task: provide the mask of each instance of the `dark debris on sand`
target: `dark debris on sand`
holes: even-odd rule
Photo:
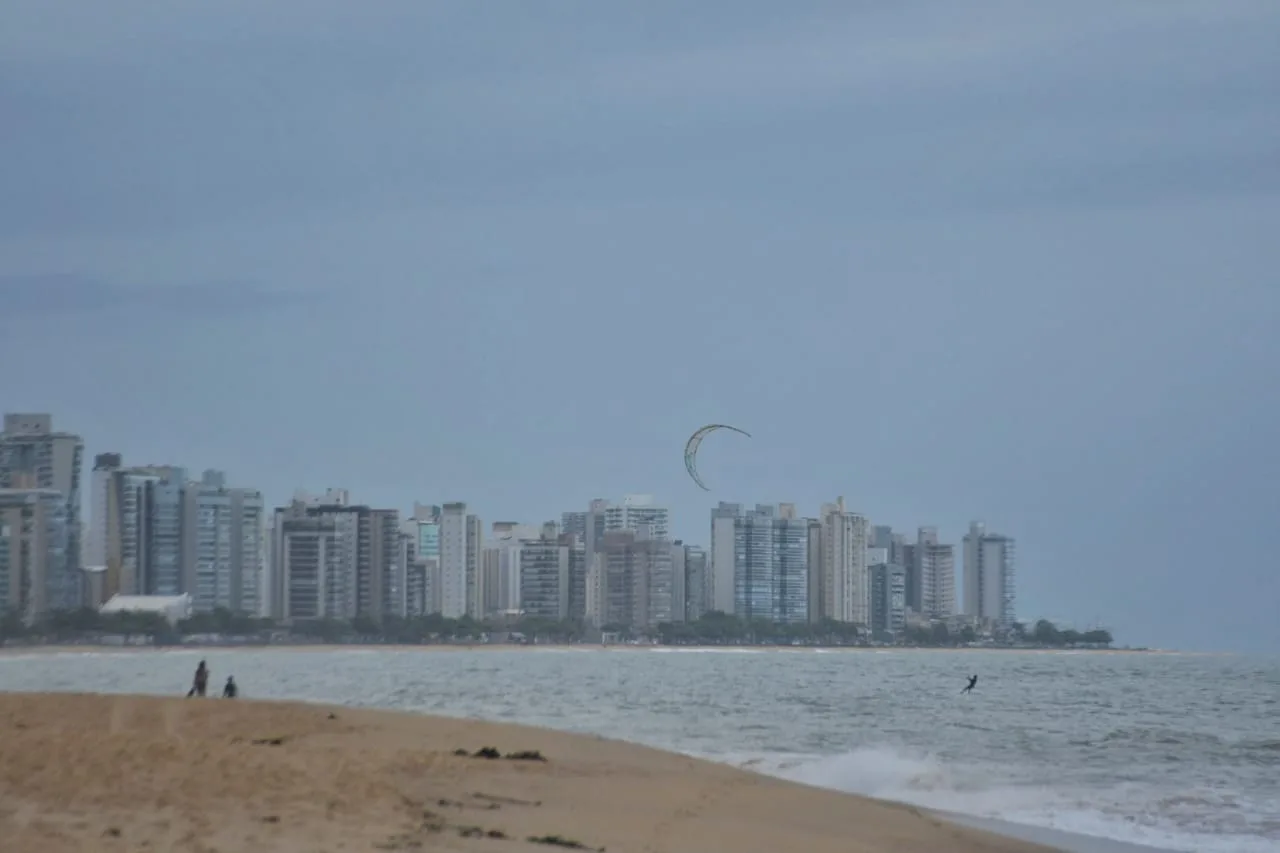
[[[454,749],[454,756],[480,758],[490,760],[504,759],[517,761],[530,761],[545,762],[549,760],[537,750],[523,750],[509,753],[504,756],[498,749],[488,746],[484,746],[472,753],[463,748]]]
[[[580,850],[595,851],[595,853],[606,853],[605,847],[597,848],[592,848],[580,842],[557,835],[547,835],[545,836],[531,836],[526,839],[530,843],[550,846],[554,846],[576,850]]]

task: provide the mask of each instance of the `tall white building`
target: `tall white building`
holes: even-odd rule
[[[915,571],[919,586],[919,613],[932,620],[947,620],[956,614],[955,566],[954,549],[952,545],[938,542],[937,528],[927,526],[918,528],[917,541],[912,553],[916,564]]]
[[[192,596],[193,609],[198,612],[222,608],[238,614],[257,615],[262,611],[261,590],[263,566],[261,561],[262,545],[260,540],[265,509],[262,496],[257,490],[227,487],[225,476],[221,471],[205,471],[200,481],[187,484],[184,496],[183,552],[184,556],[182,591]],[[98,469],[95,464],[95,488]]]
[[[557,535],[554,524],[540,526],[507,522],[494,522],[491,528],[491,538],[484,548],[484,579],[487,614],[496,611],[516,611],[522,609],[521,550],[526,542],[538,542],[545,538],[554,540]]]
[[[824,504],[821,511],[822,537],[822,595],[825,617],[840,622],[870,625],[868,578],[866,560],[870,525],[866,517],[847,510],[842,496],[834,504]]]
[[[1016,620],[1016,597],[1015,580],[1016,544],[1014,538],[987,532],[983,523],[974,521],[963,540],[964,556],[964,614],[984,624],[1007,631]]]
[[[482,527],[479,517],[467,513],[467,505],[461,501],[443,504],[440,525],[440,540],[441,614],[447,618],[458,619],[465,615],[481,619],[484,615],[484,580],[482,568]]]

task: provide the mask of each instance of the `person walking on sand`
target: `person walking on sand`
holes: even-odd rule
[[[193,684],[187,695],[188,697],[197,696],[204,697],[206,694],[207,685],[209,674],[205,661],[201,660],[198,665],[194,675]]]
[[[222,698],[236,698],[238,693],[238,689],[233,677],[228,675],[228,677],[222,693]]]

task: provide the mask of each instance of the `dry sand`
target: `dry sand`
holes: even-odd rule
[[[530,837],[555,837],[612,853],[1017,853],[1045,853],[1047,848],[952,825],[916,809],[814,788],[621,742],[493,723],[313,705],[233,700],[63,694],[0,694],[0,848],[17,853],[67,853],[85,851],[194,851],[201,853],[336,853],[340,851],[394,850],[556,853],[567,846],[534,844]],[[536,749],[546,761],[476,758],[453,753],[487,746],[509,753]]]

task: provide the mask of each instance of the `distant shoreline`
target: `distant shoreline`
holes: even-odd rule
[[[552,644],[367,644],[280,643],[276,644],[122,645],[98,644],[21,645],[0,646],[0,656],[31,654],[182,652],[245,651],[329,652],[340,651],[383,651],[436,653],[514,651],[526,652],[549,651],[576,652],[631,652],[654,651],[671,653],[690,652],[866,653],[925,653],[930,652],[1130,655],[1137,654],[1214,656],[1231,654],[1227,652],[1203,652],[1166,649],[1085,649],[974,647],[753,646],[743,645],[708,645]]]

